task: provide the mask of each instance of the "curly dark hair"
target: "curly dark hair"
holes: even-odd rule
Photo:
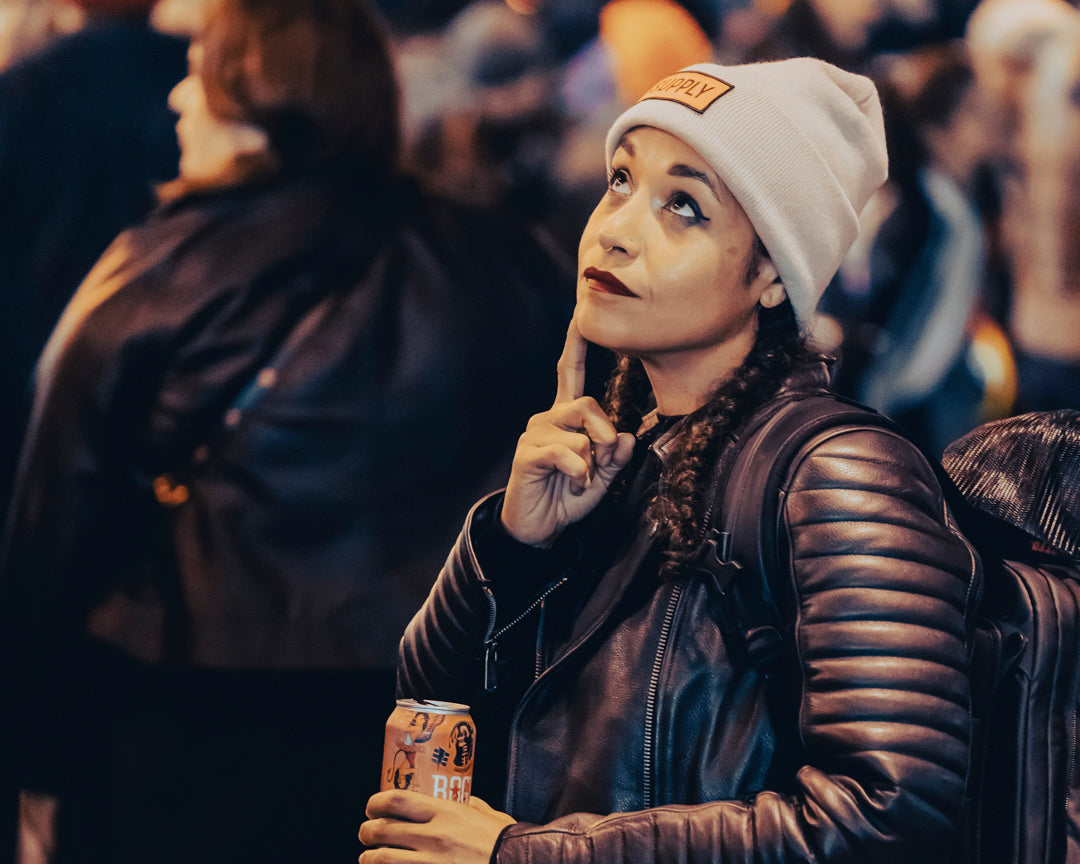
[[[674,439],[670,457],[660,477],[658,494],[646,513],[665,545],[660,576],[674,579],[696,551],[701,540],[703,515],[707,503],[704,499],[713,467],[723,448],[751,413],[776,393],[789,373],[798,367],[826,359],[811,347],[799,328],[789,300],[773,308],[758,308],[758,330],[754,344],[742,365],[712,392],[707,402],[688,416]],[[620,355],[608,385],[604,403],[611,420],[620,431],[635,431],[651,407],[651,388],[644,368],[638,359]]]

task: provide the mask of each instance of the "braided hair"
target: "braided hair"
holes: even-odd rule
[[[711,393],[706,403],[689,415],[677,433],[659,481],[658,493],[646,512],[664,546],[661,577],[673,579],[696,551],[701,538],[701,522],[707,503],[704,499],[712,470],[722,450],[751,412],[774,395],[788,375],[798,367],[825,359],[811,348],[800,331],[790,302],[786,300],[773,308],[759,307],[756,341],[741,366]],[[605,401],[609,416],[619,431],[635,431],[651,405],[651,390],[645,369],[638,358],[620,356],[608,385]]]

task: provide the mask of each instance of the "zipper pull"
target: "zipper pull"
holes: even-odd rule
[[[726,532],[719,532],[719,542],[716,554],[718,560],[721,564],[728,565],[733,563],[731,557],[733,539],[731,533]],[[738,569],[740,566],[736,561],[735,565]]]
[[[495,691],[497,686],[497,678],[496,669],[498,658],[496,640],[492,639],[485,643],[484,664],[484,690],[489,693]]]

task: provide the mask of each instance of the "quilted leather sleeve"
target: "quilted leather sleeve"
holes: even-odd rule
[[[473,542],[473,532],[483,529],[485,521],[494,518],[497,502],[493,495],[476,503],[469,514],[464,527],[425,602],[408,625],[400,643],[398,670],[398,694],[411,698],[435,699],[468,703],[472,694],[483,683],[477,678],[481,670],[477,660],[482,652],[484,640],[494,626],[495,604],[489,581],[484,576]]]
[[[797,730],[804,756],[786,790],[764,790],[746,801],[724,801],[609,815],[573,814],[545,826],[514,824],[504,831],[495,854],[496,862],[595,862],[668,860],[686,862],[897,862],[927,864],[947,858],[963,798],[970,734],[968,656],[979,565],[968,543],[951,529],[942,496],[931,468],[909,443],[888,431],[847,430],[812,443],[796,466],[782,506],[796,607],[795,645],[799,671]]]

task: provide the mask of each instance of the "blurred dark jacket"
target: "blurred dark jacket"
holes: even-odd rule
[[[392,666],[399,636],[429,587],[472,496],[499,484],[524,420],[550,396],[552,369],[572,298],[572,284],[541,245],[510,222],[428,201],[407,184],[328,171],[319,176],[184,198],[118,238],[83,283],[43,354],[37,395],[14,504],[3,572],[4,609],[34,608],[31,641],[44,643],[84,628],[145,660],[232,667]],[[275,352],[303,315],[321,303],[318,322],[278,369]],[[255,378],[266,392],[238,421],[230,409]],[[183,486],[183,503],[161,485]]]

